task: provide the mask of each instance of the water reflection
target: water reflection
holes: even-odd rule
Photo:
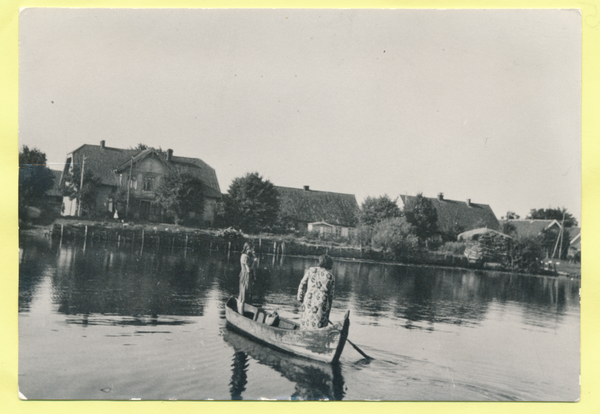
[[[263,365],[268,366],[290,381],[294,383],[295,390],[290,397],[291,399],[306,400],[342,400],[345,395],[342,369],[339,364],[329,365],[285,354],[257,343],[245,337],[230,330],[226,329],[223,334],[223,339],[235,349],[232,366],[232,377],[230,383],[231,399],[243,399],[243,393],[246,387],[249,367],[248,361],[249,357]],[[278,396],[275,398],[286,398],[286,396]]]
[[[142,395],[146,398],[243,399],[262,397],[248,394],[258,386],[250,383],[253,369],[260,369],[259,389],[265,389],[265,398],[332,399],[484,399],[571,398],[578,391],[579,343],[579,280],[450,269],[392,265],[336,260],[334,270],[337,280],[332,320],[351,310],[350,338],[377,360],[367,367],[357,368],[358,354],[348,347],[341,366],[315,366],[278,353],[225,330],[224,301],[238,293],[239,255],[168,248],[144,250],[89,240],[84,251],[82,242],[52,243],[48,240],[22,239],[20,245],[19,324],[22,389],[39,398],[57,398],[49,373],[60,373],[67,389],[83,388],[67,393],[74,398],[99,398],[93,391],[105,388],[105,383],[121,382],[110,397],[125,399]],[[298,316],[297,288],[306,268],[316,264],[316,258],[262,256],[257,274],[253,302],[270,310],[278,307],[286,317]],[[510,333],[510,343],[503,338]]]
[[[53,300],[58,306],[58,311],[68,315],[116,315],[137,317],[140,324],[160,324],[159,315],[203,316],[207,292],[215,286],[225,297],[237,294],[237,276],[239,272],[237,257],[184,251],[149,251],[132,253],[127,249],[95,243],[88,244],[85,250],[72,245],[50,245],[47,241],[23,241],[20,251],[19,310],[26,311],[43,275],[52,275]],[[563,278],[537,277],[476,272],[459,269],[395,266],[348,261],[336,261],[336,304],[352,303],[359,314],[374,321],[391,316],[403,320],[406,329],[422,328],[432,330],[436,324],[460,324],[476,326],[484,319],[491,303],[520,303],[527,310],[526,315],[535,314],[535,324],[545,319],[551,323],[565,313],[569,306],[578,306],[579,282]],[[271,255],[261,259],[253,289],[253,301],[260,306],[276,293],[293,305],[298,283],[306,268],[315,265],[316,258],[287,257],[273,261]],[[84,318],[78,321],[70,319],[72,323],[90,323]]]

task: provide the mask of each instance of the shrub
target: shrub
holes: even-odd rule
[[[440,251],[446,253],[456,255],[463,255],[466,247],[466,243],[464,242],[447,242],[440,247]]]
[[[538,273],[540,269],[540,261],[543,257],[543,247],[542,242],[539,237],[522,237],[520,238],[514,239],[509,243],[508,252],[508,258],[510,267],[514,270],[530,273]]]
[[[414,233],[413,226],[408,223],[405,218],[394,218],[385,220],[377,224],[373,228],[372,244],[374,248],[379,248],[389,253],[397,260],[410,255],[418,250],[419,240]]]

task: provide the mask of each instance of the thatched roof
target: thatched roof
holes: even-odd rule
[[[506,238],[511,238],[510,236],[494,230],[486,228],[480,228],[461,233],[457,237],[457,241],[477,240],[481,235],[488,234],[492,234]]]
[[[438,220],[438,227],[441,232],[453,232],[459,229],[466,231],[483,227],[495,230],[500,230],[500,225],[494,213],[489,205],[445,199],[441,196],[436,198],[428,198],[437,212]],[[416,196],[401,195],[400,198],[405,207],[408,206],[416,200]]]
[[[163,162],[170,167],[182,169],[199,178],[206,184],[206,196],[216,198],[220,198],[221,194],[215,170],[203,161],[197,158],[181,157],[172,155],[171,160],[167,160],[167,154],[163,152],[150,148],[142,151],[133,149],[124,149],[108,147],[101,145],[93,145],[85,144],[68,155],[72,157],[72,162],[81,164],[85,155],[85,169],[91,172],[101,180],[102,184],[110,186],[119,186],[119,176],[118,171],[129,166],[132,160],[134,164],[148,156],[154,155],[162,159]]]
[[[544,231],[553,227],[560,229],[560,223],[556,220],[544,220],[522,219],[512,219],[510,220],[501,220],[501,225],[508,223],[514,227],[516,231],[516,234],[520,237],[534,237],[540,235]]]
[[[357,220],[356,216],[359,208],[355,195],[293,188],[275,186],[279,194],[280,210],[284,216],[293,220],[306,223],[311,223],[323,221],[329,224],[350,227],[356,226]]]

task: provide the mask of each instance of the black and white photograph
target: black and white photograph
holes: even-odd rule
[[[582,14],[576,9],[168,9],[23,8],[19,17],[18,122],[19,176],[18,390],[20,400],[353,401],[498,401],[575,402],[581,399]]]

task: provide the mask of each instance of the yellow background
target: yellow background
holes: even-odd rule
[[[0,5],[0,167],[2,181],[0,231],[0,262],[2,270],[0,276],[0,413],[84,413],[89,414],[111,412],[143,413],[218,412],[270,413],[311,411],[340,413],[357,412],[395,413],[401,410],[410,413],[492,413],[509,411],[514,414],[535,412],[554,413],[587,412],[600,414],[600,374],[600,351],[596,346],[599,337],[600,323],[598,319],[600,278],[593,270],[599,269],[598,216],[593,213],[598,205],[600,181],[600,0],[572,1],[525,0],[517,1],[454,0],[440,1],[413,0],[397,1],[374,0],[370,2],[354,0],[294,1],[253,0],[249,1],[151,0],[97,0],[81,1],[69,0],[29,1],[1,0]],[[581,401],[576,403],[438,403],[412,402],[171,402],[119,402],[19,401],[18,396],[18,220],[17,216],[18,172],[18,10],[25,7],[129,7],[133,8],[154,7],[275,8],[509,8],[580,9],[582,14],[583,50],[583,78],[582,167],[583,181],[582,220],[584,252],[582,266],[582,332]]]

